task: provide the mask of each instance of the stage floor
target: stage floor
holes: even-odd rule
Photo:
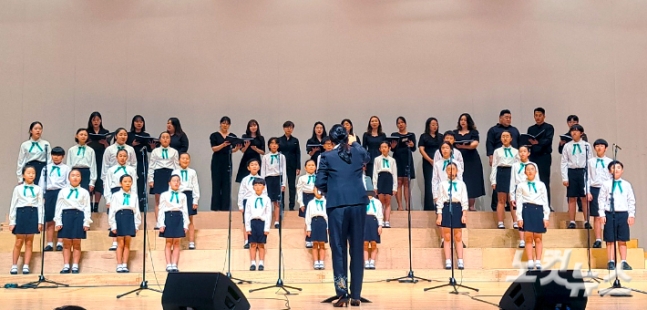
[[[379,282],[364,284],[364,296],[374,302],[362,304],[361,309],[498,309],[494,306],[472,299],[477,298],[496,304],[509,285],[504,282],[471,282],[466,284],[480,289],[479,293],[461,289],[459,295],[449,294],[450,289],[445,288],[433,291],[424,292],[422,288],[442,284],[442,282],[407,284]],[[161,294],[147,290],[138,296],[133,294],[117,300],[115,295],[137,288],[132,286],[111,286],[109,287],[82,287],[47,289],[5,289],[0,291],[1,309],[53,309],[61,305],[74,304],[82,306],[90,310],[145,309],[161,309]],[[290,309],[331,309],[332,305],[319,303],[333,292],[332,284],[300,284],[285,283],[303,288],[303,292],[296,292],[292,295],[276,294],[276,289],[257,292],[249,294],[247,290],[268,285],[264,284],[240,285],[241,288],[252,305],[252,309],[288,309],[288,300]],[[602,309],[606,310],[619,309],[627,310],[644,309],[647,299],[647,295],[634,293],[632,298],[616,297],[599,297],[596,290],[594,295],[589,298],[587,309]],[[623,283],[635,289],[647,290],[647,282]],[[603,283],[599,288],[606,288],[609,284]]]

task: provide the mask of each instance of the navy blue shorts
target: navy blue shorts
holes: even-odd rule
[[[198,211],[197,209],[193,209],[193,191],[184,191],[183,193],[186,195],[187,199],[187,203],[188,215],[191,216],[195,215],[199,212]]]
[[[600,217],[599,210],[599,204],[598,200],[600,191],[600,188],[594,187],[590,187],[590,194],[592,195],[592,199],[593,200],[588,203],[590,212],[590,216],[596,217]]]
[[[567,188],[567,197],[572,198],[581,197],[585,197],[585,188],[586,184],[584,180],[585,169],[581,168],[576,169],[572,169],[568,168],[568,180],[569,184]]]
[[[259,219],[252,219],[251,222],[251,235],[248,236],[248,241],[250,244],[253,243],[260,243],[265,244],[267,240],[267,236],[264,234],[265,222]]]
[[[616,212],[614,217],[613,213],[606,211],[606,222],[604,226],[603,238],[605,242],[625,241],[630,241],[630,231],[628,223],[628,212]]]

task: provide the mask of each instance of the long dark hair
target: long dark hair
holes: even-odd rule
[[[350,124],[351,128],[349,132],[350,135],[354,135],[354,127],[352,121],[349,119],[343,119],[340,124],[341,124],[343,128],[343,124],[346,122],[348,122]]]
[[[467,127],[467,128],[469,131],[476,130],[477,128],[470,114],[468,113],[464,113],[460,115],[457,122],[457,129],[458,131],[462,130],[462,128],[460,124],[460,119],[464,116],[466,117]]]
[[[184,135],[184,131],[183,131],[181,126],[180,121],[177,117],[172,117],[167,120],[170,121],[175,130],[174,134],[180,136]]]
[[[438,127],[435,133],[437,137],[439,136],[440,132],[439,124],[438,120],[434,117],[430,117],[426,120],[425,125],[424,133],[430,135],[432,134],[430,127],[430,125],[432,121],[436,121],[438,125]]]
[[[99,118],[101,121],[100,126],[99,124],[100,131],[103,131],[104,129],[102,121],[102,115],[97,111],[93,112],[92,112],[90,116],[89,116],[87,128],[88,132],[94,132],[94,128],[92,124],[92,119],[95,117],[99,117]]]
[[[372,133],[371,121],[373,118],[377,119],[379,124],[377,130],[378,135],[380,135],[383,133],[381,121],[379,117],[377,116],[371,116],[369,119],[367,127],[367,133],[370,134]]]
[[[344,127],[340,124],[335,124],[331,129],[329,135],[331,138],[332,142],[338,145],[338,153],[341,159],[345,161],[346,163],[350,163],[351,161],[352,154],[350,150],[350,145],[348,144],[348,140],[349,134]]]
[[[255,124],[257,127],[256,137],[261,137],[260,125],[259,124],[255,119],[252,119],[248,121],[246,129],[246,133],[247,137],[251,138],[252,133],[251,132],[250,127]]]
[[[315,130],[317,125],[321,125],[323,129],[322,132],[321,139],[323,140],[327,135],[326,128],[323,122],[319,121],[318,121],[314,123],[312,133],[311,139],[314,140],[318,140],[317,137]]]
[[[144,132],[146,131],[145,126],[145,121],[143,117],[144,116],[139,115],[135,115],[132,119],[131,123],[130,132],[135,132],[135,128],[134,123],[136,121],[141,121],[144,123],[142,127],[141,131]]]

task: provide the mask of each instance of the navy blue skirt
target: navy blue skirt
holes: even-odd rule
[[[321,242],[328,243],[327,222],[323,216],[317,216],[312,218],[311,225],[311,232],[310,241],[315,242]]]
[[[450,203],[445,202],[443,207],[442,214],[442,218],[441,227],[448,228],[464,228],[467,226],[461,222],[462,214],[463,214],[462,207],[460,203],[456,202],[451,203],[452,213],[450,213]]]
[[[79,171],[81,175],[81,179],[80,186],[85,189],[89,191],[90,178],[91,174],[90,172],[90,168],[72,168]]]
[[[302,199],[304,204],[304,209],[302,212],[300,208],[299,207],[298,216],[304,218],[305,218],[305,214],[307,210],[307,206],[310,201],[315,198],[314,194],[312,193],[305,193],[305,191],[302,195]]]
[[[38,211],[36,207],[24,206],[26,207],[20,207],[16,209],[16,224],[12,232],[15,235],[25,235],[38,234]]]
[[[367,213],[364,228],[364,241],[366,241],[370,242],[374,241],[379,244],[381,241],[380,235],[378,233],[378,229],[379,225],[378,220],[375,215],[368,215]],[[392,177],[390,173],[389,176],[391,176]]]
[[[155,169],[153,179],[154,185],[149,191],[150,194],[161,194],[168,191],[170,178],[172,174],[172,169],[165,168]]]
[[[265,179],[267,187],[267,192],[269,197],[272,202],[276,202],[279,201],[280,196],[281,192],[281,183],[280,176],[266,176]]]
[[[540,205],[528,203],[524,203],[522,211],[523,229],[524,232],[540,233],[544,233],[548,230],[544,227],[543,216],[543,207]]]
[[[196,208],[194,211],[193,206],[193,192],[191,191],[184,191],[183,193],[185,194],[187,198],[187,202],[188,214],[190,216],[196,215],[198,212],[198,210]]]
[[[115,216],[117,227],[117,233],[115,234],[111,231],[109,234],[110,237],[121,237],[128,236],[135,237],[136,233],[136,230],[133,210],[127,209],[123,209],[116,212]]]
[[[503,167],[499,166],[498,168],[497,166],[496,187],[495,192],[500,193],[509,193],[510,189],[511,167]]]
[[[69,239],[86,239],[86,232],[83,228],[84,220],[84,214],[82,211],[75,209],[68,209],[62,211],[62,223],[63,225],[57,236],[58,238]]]
[[[44,197],[45,199],[45,222],[52,222],[55,215],[56,204],[58,196],[60,189],[55,189],[57,190],[47,190]]]
[[[185,237],[184,225],[182,211],[166,211],[165,214],[165,218],[164,222],[165,228],[164,232],[160,232],[159,235],[160,237],[169,238],[181,238]]]
[[[35,168],[36,172],[34,183],[38,184],[39,183],[42,170],[45,166],[46,164],[45,162],[35,161],[31,161],[27,163],[26,163],[25,167],[27,166],[31,166]]]
[[[267,236],[264,233],[265,226],[265,222],[259,219],[252,219],[251,222],[251,235],[248,236],[248,242],[251,243],[260,243],[265,244],[267,240]]]
[[[393,176],[391,173],[387,172],[380,172],[378,175],[377,186],[377,190],[378,194],[394,195],[393,194]]]

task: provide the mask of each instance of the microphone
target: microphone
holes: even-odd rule
[[[613,145],[616,149],[621,150],[623,149],[618,145],[614,143]]]

